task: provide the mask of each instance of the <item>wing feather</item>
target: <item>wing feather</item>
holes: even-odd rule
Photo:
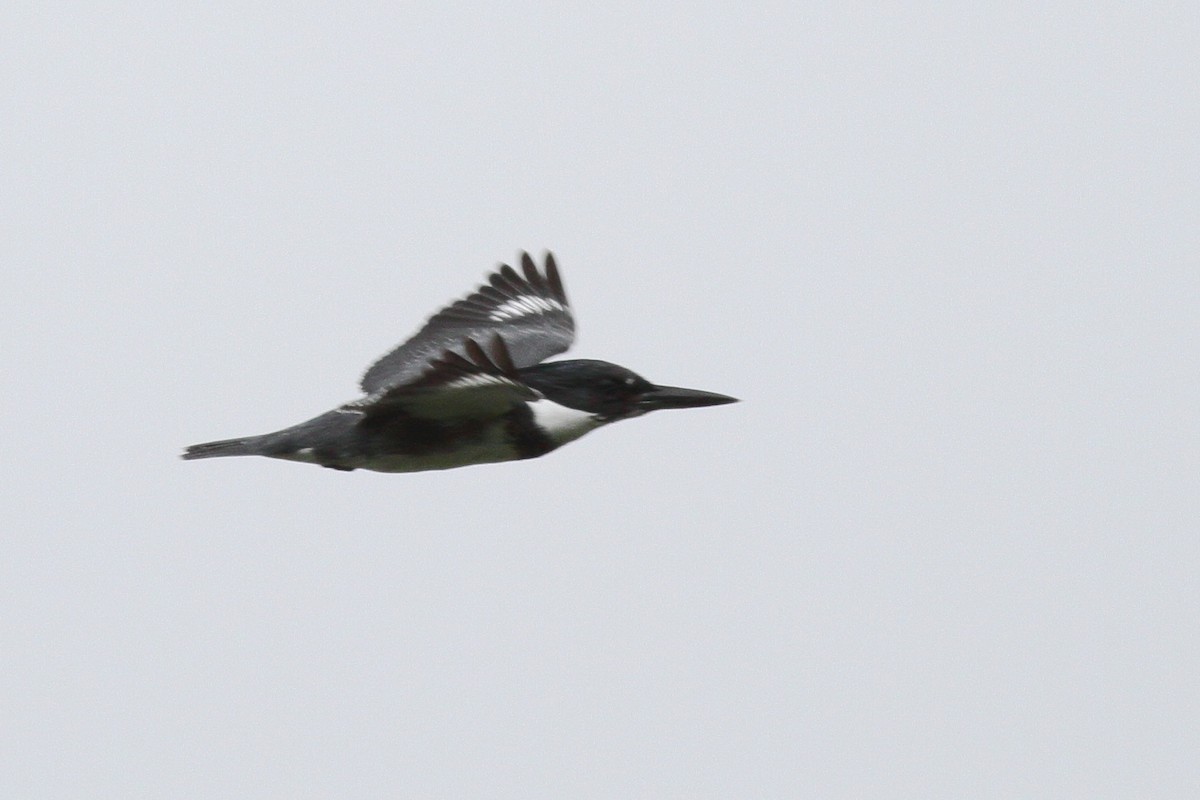
[[[504,263],[472,294],[449,305],[430,318],[414,336],[373,364],[365,373],[360,386],[367,394],[373,395],[420,380],[432,362],[450,353],[465,355],[465,342],[487,341],[498,335],[502,337],[511,362],[516,368],[532,366],[569,348],[574,338],[575,324],[554,256],[547,252],[543,275],[528,253],[521,253],[521,273]]]
[[[385,390],[344,407],[364,414],[360,424],[371,425],[377,420],[401,412],[410,416],[442,420],[472,418],[490,418],[505,413],[518,403],[539,398],[541,394],[522,382],[505,341],[499,334],[494,334],[487,351],[472,338],[465,339],[458,349],[444,351],[440,356],[429,361],[420,377],[403,385]]]

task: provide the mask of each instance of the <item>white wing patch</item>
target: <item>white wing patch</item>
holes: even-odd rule
[[[502,322],[526,316],[532,316],[553,311],[565,311],[565,306],[556,300],[532,295],[523,295],[506,301],[490,313],[489,318],[494,321]]]
[[[472,374],[451,380],[444,385],[448,389],[466,389],[470,388],[503,386],[517,388],[517,384],[503,377],[486,374]]]

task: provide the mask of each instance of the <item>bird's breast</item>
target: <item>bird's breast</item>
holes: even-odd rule
[[[465,419],[435,422],[400,417],[372,429],[364,448],[348,465],[383,472],[408,472],[445,469],[476,464],[493,463],[541,456],[599,426],[589,415],[542,399],[528,404],[519,404],[502,416],[485,419]]]
[[[528,404],[533,423],[558,446],[575,440],[602,424],[595,414],[561,405],[543,397]]]

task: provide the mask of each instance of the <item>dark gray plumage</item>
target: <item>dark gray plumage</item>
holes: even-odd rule
[[[361,380],[362,391],[371,394],[406,384],[420,377],[430,361],[449,351],[464,355],[464,341],[487,342],[501,332],[516,367],[528,367],[567,350],[574,341],[575,325],[554,256],[548,253],[545,260],[545,275],[540,274],[528,253],[521,256],[522,276],[506,264],[489,277],[489,282],[464,299],[458,300],[437,313],[410,339],[374,363]]]

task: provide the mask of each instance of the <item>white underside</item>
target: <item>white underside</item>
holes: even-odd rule
[[[602,424],[592,413],[563,406],[544,398],[529,403],[535,422],[545,431],[556,444],[561,445],[577,439]]]

